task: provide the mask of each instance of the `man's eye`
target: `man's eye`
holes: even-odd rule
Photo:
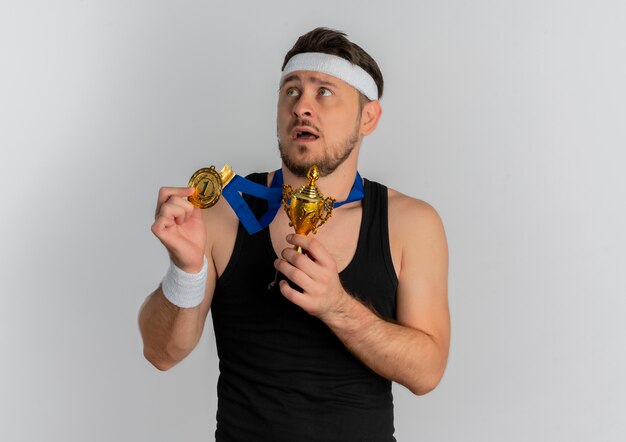
[[[290,88],[286,91],[286,95],[291,97],[300,95],[299,94],[299,91],[295,88]]]
[[[329,89],[323,88],[321,89],[320,90],[320,95],[323,96],[331,96],[332,94],[332,93]]]

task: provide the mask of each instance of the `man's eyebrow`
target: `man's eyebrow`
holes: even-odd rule
[[[299,82],[299,77],[296,75],[290,75],[286,77],[282,80],[281,86],[290,81],[298,80]]]
[[[310,77],[309,76],[308,81],[318,84],[322,86],[326,86],[337,87],[337,84],[332,82],[320,79],[316,77]],[[302,81],[299,76],[294,74],[295,75],[289,75],[283,79],[282,84],[281,82],[281,87],[288,82],[293,81],[295,81],[302,82]]]
[[[337,84],[330,81],[323,80],[313,77],[310,80],[313,82],[318,84],[322,86],[326,86],[337,87]]]

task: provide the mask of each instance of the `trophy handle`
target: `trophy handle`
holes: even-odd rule
[[[288,201],[289,201],[292,196],[294,192],[293,187],[288,184],[283,184],[283,191],[281,201],[283,208],[287,214],[288,216],[289,222],[289,226],[293,228],[293,224],[291,220],[290,211],[290,205]]]
[[[317,234],[317,229],[323,225],[332,215],[333,207],[334,207],[335,199],[330,197],[328,197],[323,200],[322,210],[322,214],[320,216],[319,221],[317,225],[313,230],[313,234]]]

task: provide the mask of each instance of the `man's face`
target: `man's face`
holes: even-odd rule
[[[355,89],[336,77],[313,71],[296,71],[286,77],[281,86],[279,93],[277,119],[277,135],[282,160],[288,169],[297,176],[305,177],[308,170],[314,163],[319,167],[321,177],[330,174],[347,159],[360,141],[361,106],[359,106],[359,94]]]

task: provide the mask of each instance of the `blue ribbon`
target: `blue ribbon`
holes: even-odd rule
[[[249,234],[254,234],[266,227],[271,223],[281,206],[283,179],[282,170],[278,169],[275,173],[270,187],[264,186],[237,175],[222,189],[222,194],[237,215],[242,224]],[[242,196],[243,193],[267,200],[268,202],[268,209],[258,221]],[[363,183],[360,174],[357,172],[353,186],[346,200],[341,202],[335,202],[334,209],[348,203],[360,200],[364,197],[364,192]]]

